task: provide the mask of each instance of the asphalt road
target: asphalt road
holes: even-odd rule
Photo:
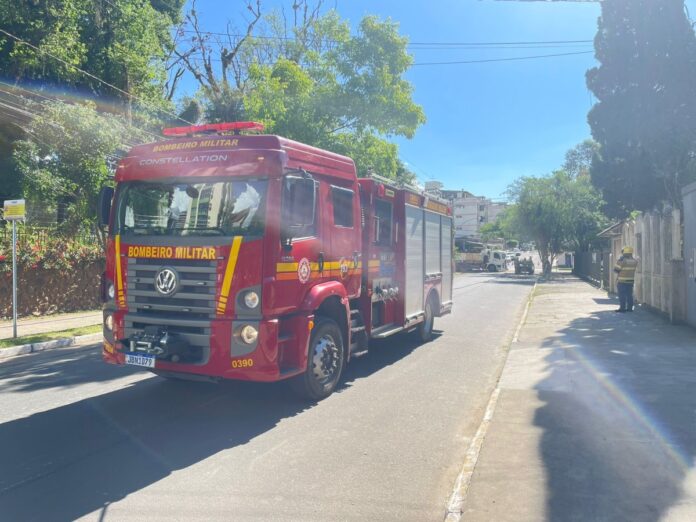
[[[420,346],[405,335],[381,342],[373,352],[349,364],[340,391],[316,405],[298,401],[282,383],[266,385],[243,383],[172,383],[145,372],[102,364],[99,347],[64,349],[17,358],[0,364],[0,521],[111,520],[440,520],[469,442],[476,431],[531,288],[532,279],[508,274],[468,274],[455,277],[455,313],[435,321],[436,339]]]

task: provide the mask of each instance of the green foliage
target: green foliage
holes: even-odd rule
[[[92,334],[101,332],[103,327],[100,323],[95,325],[85,326],[53,332],[28,335],[15,338],[10,338],[0,339],[0,349],[22,345],[42,342],[57,339],[69,338],[71,337]]]
[[[397,146],[384,138],[395,135],[411,138],[425,119],[422,108],[412,101],[412,85],[402,77],[413,61],[406,49],[407,40],[398,34],[398,24],[368,16],[361,21],[356,34],[352,35],[348,24],[333,10],[325,15],[317,16],[294,28],[294,39],[277,38],[251,38],[241,42],[236,56],[236,88],[225,75],[225,71],[214,77],[192,64],[192,69],[200,81],[208,120],[219,121],[242,118],[263,122],[269,132],[351,156],[356,162],[359,174],[365,176],[370,170],[388,177],[413,178],[412,174],[399,162]],[[286,36],[286,30],[277,14],[273,13],[266,18],[271,36]],[[264,56],[269,65],[260,64],[257,56]]]
[[[21,197],[20,173],[13,159],[14,143],[26,137],[23,130],[29,123],[34,112],[30,101],[53,96],[63,97],[77,95],[115,106],[116,110],[129,113],[136,119],[143,116],[160,118],[164,115],[159,109],[171,109],[171,92],[166,92],[167,60],[173,46],[170,30],[180,19],[183,0],[111,0],[107,1],[81,0],[0,0],[0,27],[31,45],[26,45],[0,33],[0,76],[30,89],[19,93],[27,94],[26,101],[13,96],[13,104],[24,106],[17,112],[6,106],[1,112],[10,116],[0,118],[0,197]],[[106,85],[93,77],[98,78],[138,97],[142,102],[133,101],[129,96]],[[77,68],[84,70],[95,77],[81,73]]]
[[[496,222],[490,223],[485,223],[479,228],[479,232],[481,236],[482,241],[486,243],[492,240],[506,237],[502,227],[499,220],[494,221]]]
[[[53,270],[66,273],[86,264],[102,259],[104,255],[103,250],[97,242],[87,243],[64,237],[43,237],[37,234],[28,233],[23,235],[17,246],[17,265],[21,271],[36,270]],[[5,241],[0,241],[0,273],[10,273],[12,268],[12,248],[9,234]]]
[[[0,35],[0,75],[17,81],[39,83],[44,87],[51,85],[87,91],[101,97],[128,100],[124,95],[73,68],[79,67],[127,92],[144,98],[154,103],[163,103],[166,59],[173,44],[169,29],[180,19],[180,11],[184,1],[112,0],[108,2],[95,2],[91,0],[62,0],[39,2],[32,0],[0,0],[0,27],[35,46],[38,50],[20,43],[5,35]]]
[[[99,189],[108,182],[114,168],[118,153],[128,147],[128,139],[137,142],[146,141],[147,137],[140,131],[131,127],[121,118],[115,115],[100,114],[93,103],[71,105],[60,102],[48,102],[41,106],[40,114],[29,125],[29,139],[18,142],[15,148],[14,159],[23,178],[23,191],[27,199],[41,201],[44,206],[59,205],[67,209],[63,228],[74,232],[87,228],[95,228],[96,205]]]
[[[496,221],[492,223],[487,223],[481,226],[479,230],[483,241],[486,242],[497,239],[502,239],[510,241],[525,241],[529,239],[528,234],[521,228],[517,213],[518,210],[516,205],[509,205],[498,215]]]
[[[534,240],[544,265],[545,274],[550,272],[553,259],[556,255],[564,250],[586,250],[596,238],[597,233],[608,223],[601,211],[603,201],[587,176],[574,177],[564,171],[557,171],[550,175],[543,177],[522,177],[509,187],[509,192],[516,204],[512,207],[517,227]]]
[[[587,84],[598,100],[588,115],[593,137],[601,147],[594,157],[591,173],[593,183],[601,190],[608,205],[607,210],[614,216],[623,217],[634,209],[649,210],[662,200],[667,200],[677,207],[681,205],[680,187],[696,179],[696,171],[693,158],[696,151],[696,99],[693,94],[693,87],[696,83],[696,39],[682,0],[633,0],[607,0],[601,3],[601,16],[595,43],[596,56],[601,65],[587,72]]]
[[[587,139],[566,152],[562,169],[574,178],[580,176],[589,176],[594,156],[599,152],[599,145],[591,139]]]

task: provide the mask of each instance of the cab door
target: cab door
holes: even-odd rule
[[[328,184],[328,229],[325,244],[330,248],[325,261],[333,279],[341,280],[346,287],[348,295],[352,297],[359,295],[362,264],[360,243],[361,229],[361,222],[358,189],[357,183],[346,186],[334,184]]]
[[[318,270],[318,263],[323,250],[321,219],[321,205],[318,197],[319,182],[310,175],[291,172],[282,178],[280,222],[280,241],[276,267],[277,290],[274,294],[274,299],[279,312],[285,312],[297,307],[311,287],[321,276]]]

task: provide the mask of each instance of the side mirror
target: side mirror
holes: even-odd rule
[[[99,226],[108,226],[112,201],[114,194],[114,188],[112,187],[105,186],[101,188],[98,198],[97,210]]]

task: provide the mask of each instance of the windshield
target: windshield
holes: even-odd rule
[[[239,235],[250,236],[263,234],[267,180],[236,180],[225,181],[153,183],[135,182],[127,183],[121,188],[117,215],[117,230],[122,234],[180,236],[202,236],[213,235],[226,236]]]

